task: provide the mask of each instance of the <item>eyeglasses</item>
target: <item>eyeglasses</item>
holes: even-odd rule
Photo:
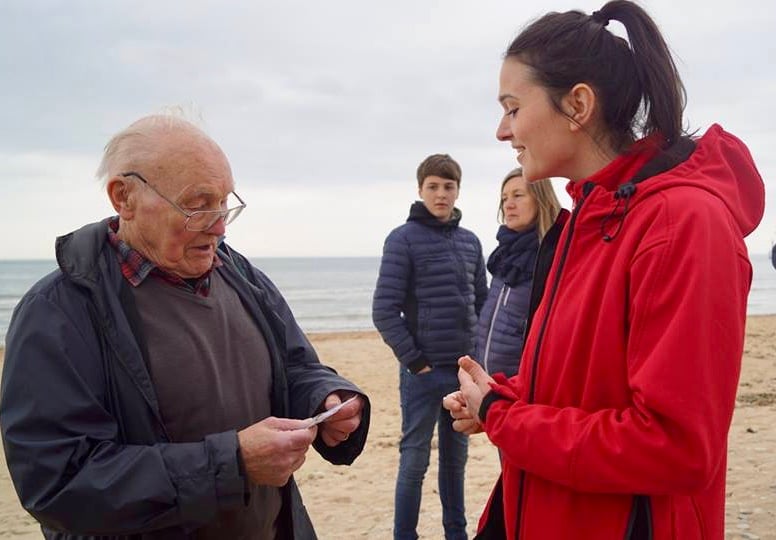
[[[198,210],[190,212],[186,211],[173,201],[160,192],[141,175],[136,172],[127,172],[118,174],[122,177],[134,177],[140,180],[179,212],[186,217],[185,225],[185,229],[191,231],[204,231],[209,229],[221,219],[223,219],[226,226],[234,221],[247,205],[235,192],[231,192],[239,202],[239,205],[225,210]]]

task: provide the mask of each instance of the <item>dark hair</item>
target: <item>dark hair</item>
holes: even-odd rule
[[[641,7],[628,0],[612,0],[589,16],[580,11],[554,12],[546,14],[526,27],[512,42],[505,54],[505,58],[513,57],[531,68],[538,83],[547,88],[556,107],[562,113],[559,100],[577,83],[587,83],[593,88],[601,105],[603,120],[615,150],[622,151],[637,138],[659,133],[666,139],[666,146],[682,135],[682,117],[686,94],[668,47],[655,23]],[[628,41],[611,33],[605,28],[610,20],[619,21],[627,31]]]
[[[459,187],[462,173],[459,165],[449,154],[432,154],[423,160],[418,167],[416,174],[419,188],[422,188],[423,181],[426,177],[434,175],[445,179],[454,180]]]

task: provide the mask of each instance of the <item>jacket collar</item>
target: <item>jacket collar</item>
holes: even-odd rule
[[[450,220],[443,222],[431,214],[422,201],[417,201],[412,204],[407,222],[414,221],[426,226],[445,229],[446,228],[454,228],[458,227],[462,216],[462,212],[458,208],[454,208]]]

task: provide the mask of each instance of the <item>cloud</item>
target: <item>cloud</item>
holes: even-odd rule
[[[514,165],[514,155],[494,134],[501,111],[496,101],[498,71],[504,49],[524,23],[550,9],[597,9],[602,2],[562,0],[553,3],[500,1],[481,3],[458,0],[420,2],[401,0],[383,4],[344,0],[335,2],[159,1],[11,0],[0,3],[0,70],[9,84],[0,85],[0,124],[11,127],[0,131],[0,177],[7,192],[2,203],[7,223],[32,222],[22,242],[4,241],[3,256],[51,255],[51,229],[62,230],[110,210],[91,179],[108,137],[140,116],[180,104],[199,110],[204,126],[229,156],[240,193],[256,193],[257,201],[277,200],[261,211],[282,223],[269,239],[246,235],[239,247],[252,254],[284,253],[293,245],[299,254],[378,254],[386,229],[402,221],[413,196],[414,168],[428,153],[449,151],[464,167],[462,202],[466,222],[486,240],[495,234],[491,202],[503,173]],[[687,116],[693,129],[719,122],[749,144],[765,179],[776,175],[772,153],[776,140],[768,112],[776,81],[771,65],[776,46],[776,15],[765,0],[747,3],[746,9],[732,9],[721,1],[677,3],[657,0],[644,4],[661,27],[677,58],[688,92]],[[31,206],[30,189],[34,185],[55,195],[54,200],[87,210],[73,216],[50,207]],[[749,242],[754,250],[765,251],[776,234],[776,217],[769,207],[765,221]],[[304,215],[295,223],[296,200],[315,207],[316,200],[332,211],[316,214],[315,231],[306,230]],[[307,234],[315,235],[312,243],[295,243]],[[349,220],[358,219],[358,232]],[[268,227],[266,219],[254,225]]]

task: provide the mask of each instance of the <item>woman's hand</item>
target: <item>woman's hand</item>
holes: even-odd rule
[[[469,356],[464,356],[459,359],[458,363],[459,367],[458,376],[460,384],[460,392],[463,398],[464,407],[469,417],[477,421],[481,426],[481,420],[478,416],[481,404],[484,397],[491,389],[490,384],[495,382],[479,364]]]
[[[482,425],[476,417],[472,417],[467,410],[465,400],[461,390],[451,393],[444,397],[442,403],[444,408],[450,411],[451,417],[454,419],[452,424],[455,431],[469,435],[482,432]]]

